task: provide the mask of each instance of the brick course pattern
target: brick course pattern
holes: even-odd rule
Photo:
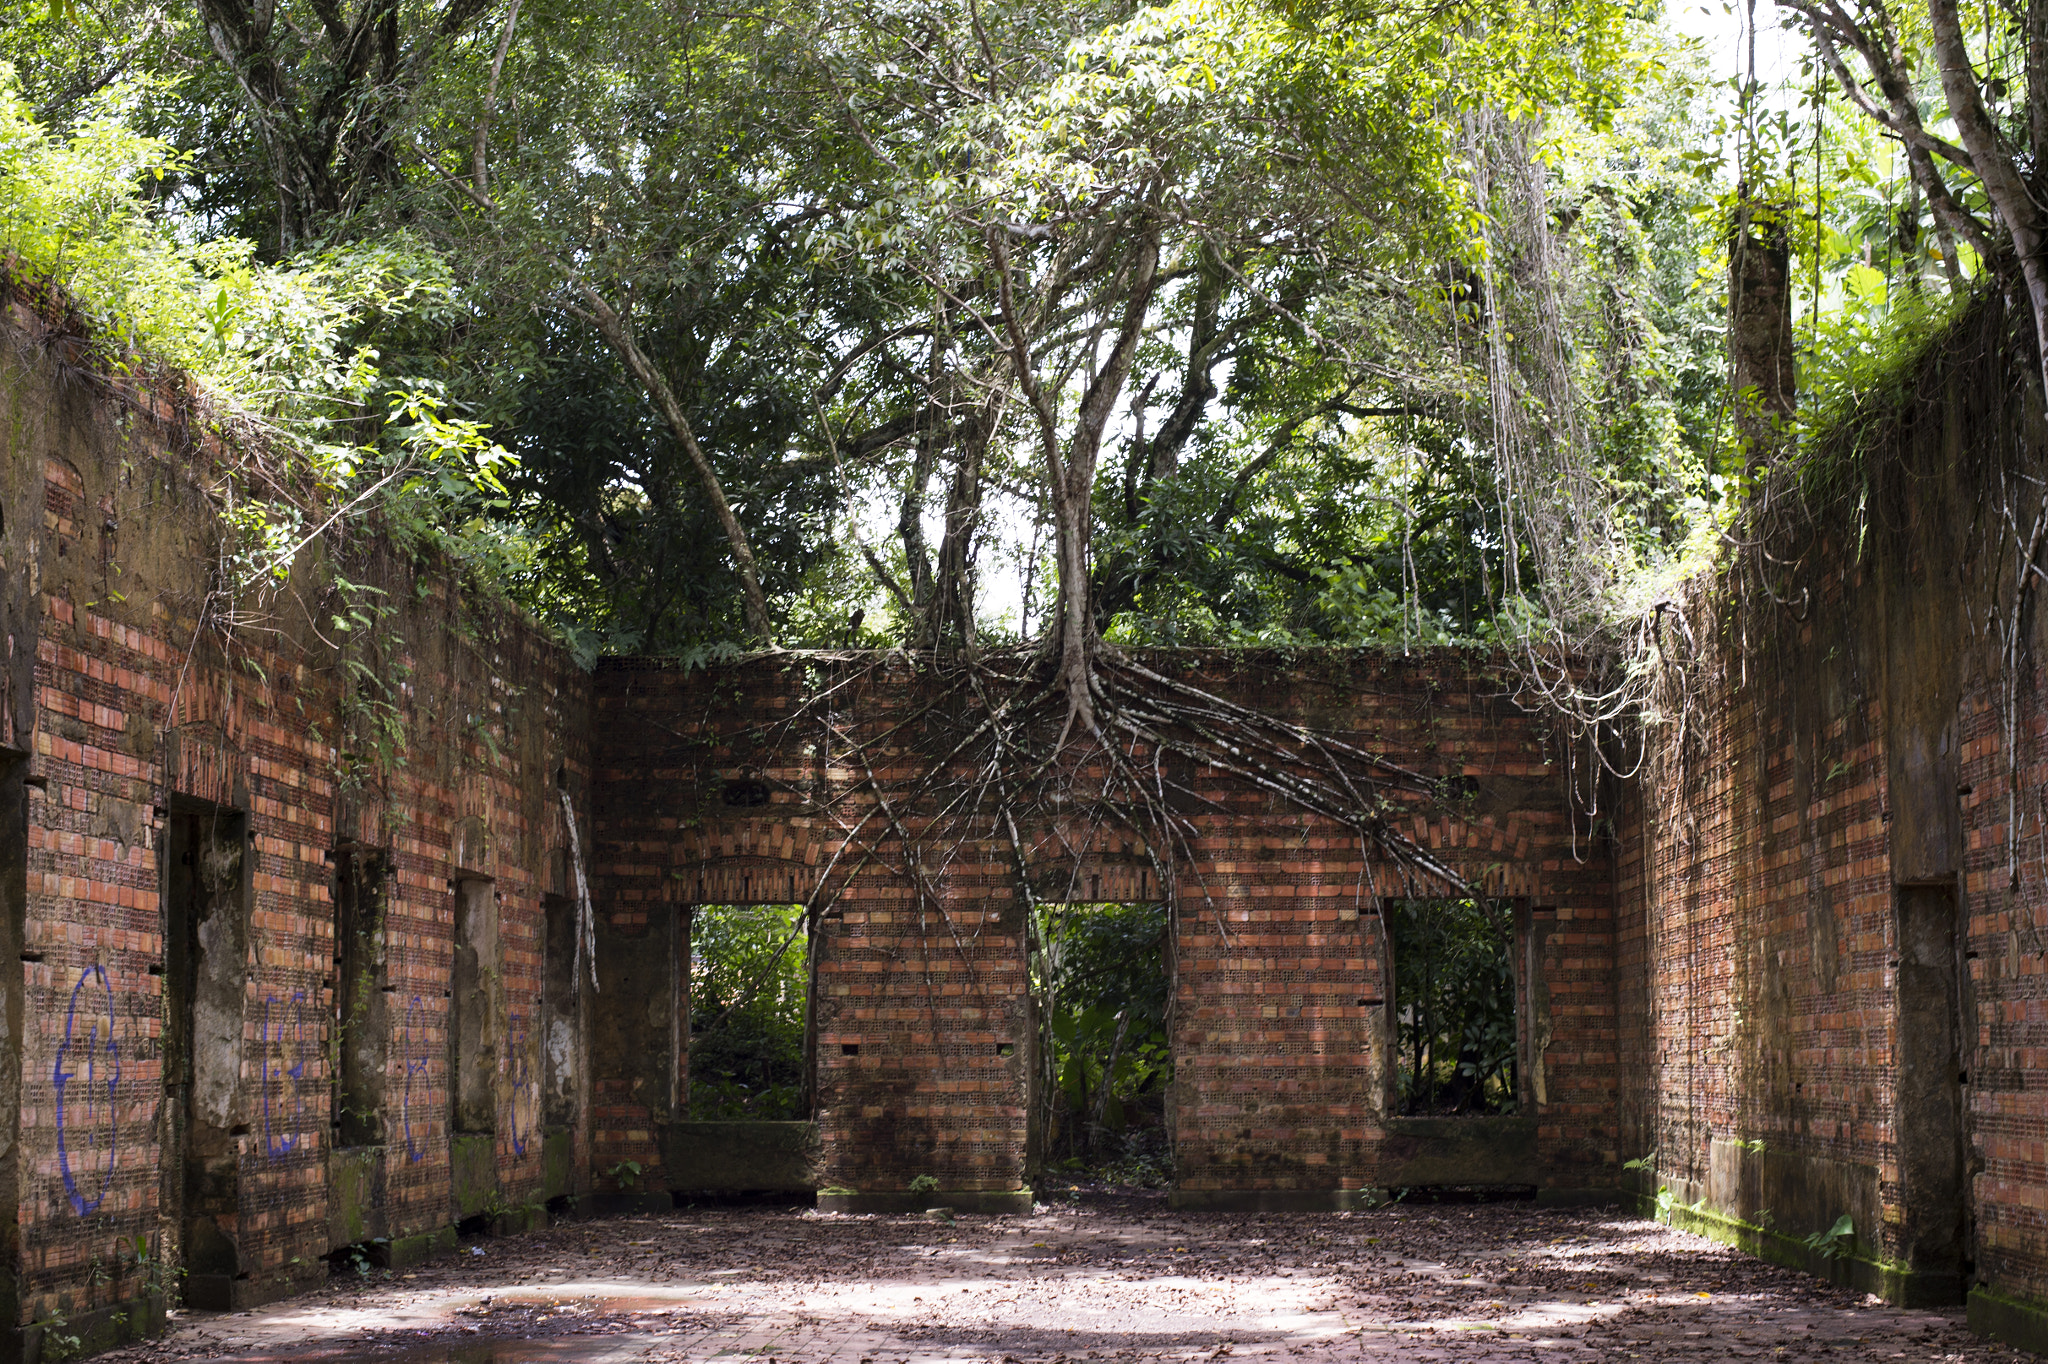
[[[1376,911],[1384,898],[1438,892],[1427,876],[1219,761],[1155,754],[1183,839],[1166,851],[1039,790],[1012,831],[958,792],[980,762],[959,741],[986,713],[949,678],[900,655],[774,654],[704,670],[622,658],[585,673],[507,608],[465,597],[433,560],[328,535],[272,589],[232,591],[214,498],[249,449],[221,441],[183,386],[96,374],[88,354],[18,299],[0,322],[6,451],[0,481],[0,1359],[31,1351],[38,1324],[61,1317],[96,1345],[177,1266],[196,1266],[187,1292],[250,1303],[311,1282],[334,1247],[379,1238],[424,1250],[455,1221],[569,1193],[658,1207],[687,1171],[689,916],[693,905],[802,902],[818,913],[813,1014],[819,1187],[914,1200],[921,1175],[957,1204],[1018,1194],[1031,1175],[1035,1031],[1028,976],[1029,904],[1171,898],[1176,1196],[1190,1207],[1327,1207],[1406,1176],[1456,1141],[1388,1113],[1390,969]],[[1744,557],[1659,617],[1674,666],[1636,778],[1618,780],[1515,697],[1499,661],[1462,653],[1158,654],[1141,659],[1159,687],[1193,687],[1341,739],[1414,775],[1385,794],[1384,821],[1460,877],[1516,902],[1526,1149],[1503,1171],[1553,1197],[1632,1186],[1680,1221],[1902,1300],[1938,1301],[1974,1282],[1986,1324],[2048,1323],[2048,709],[2041,704],[2048,439],[1994,299],[1933,353],[1904,404],[1840,457],[1843,514],[1772,525],[1769,556]],[[372,1115],[337,1111],[338,865],[373,855],[385,870],[378,956],[364,986],[380,1098]],[[564,997],[574,813],[590,877],[599,991]],[[458,1094],[483,1072],[495,1097],[488,1133],[453,1133]],[[170,936],[203,884],[215,899],[190,962]],[[1806,1244],[1847,1213],[1855,1234],[1841,1257]],[[1099,756],[1059,775],[1085,795],[1111,779]],[[342,1117],[372,1117],[382,1140],[341,1149]],[[1929,956],[1921,930],[1953,904],[1954,938]],[[375,621],[344,631],[346,577]],[[465,959],[457,900],[490,938]]]
[[[953,1192],[1018,1190],[1027,1180],[1030,1025],[1025,918],[1015,855],[995,817],[961,821],[950,812],[956,791],[933,777],[956,758],[958,728],[922,719],[947,707],[945,680],[896,660],[785,656],[704,671],[624,659],[599,664],[594,705],[600,923],[620,970],[675,956],[689,903],[808,901],[821,910],[815,999],[822,1182],[868,1194],[903,1191],[921,1174]],[[1188,769],[1190,855],[1177,869],[1174,1133],[1180,1192],[1335,1194],[1378,1184],[1387,1081],[1386,964],[1375,911],[1379,896],[1442,892],[1381,854],[1369,858],[1346,826],[1300,812],[1240,775]],[[1528,1181],[1576,1189],[1614,1182],[1615,1015],[1610,1001],[1612,872],[1606,844],[1572,819],[1561,758],[1545,723],[1511,703],[1501,674],[1462,655],[1358,652],[1310,660],[1191,654],[1151,657],[1150,665],[1369,749],[1458,794],[1411,800],[1393,816],[1401,829],[1464,877],[1540,908],[1547,1035],[1540,1050],[1539,1159]],[[661,1178],[662,1130],[682,1115],[687,1039],[667,1034],[651,1049],[636,1017],[599,1029],[600,1077],[598,1168],[632,1160]],[[1026,818],[1040,901],[1155,899],[1154,863],[1128,835]],[[728,803],[728,783],[759,783],[758,809]]]
[[[1686,664],[1663,709],[1687,721],[1655,733],[1640,780],[1620,787],[1617,903],[1623,1154],[1648,1160],[1641,1185],[1721,1219],[1719,1231],[1797,1261],[1803,1239],[1851,1215],[1857,1237],[1852,1256],[1812,1266],[1907,1300],[1952,1301],[1969,1285],[2048,1305],[2048,884],[2043,622],[2037,567],[2044,443],[2031,360],[2005,342],[2006,320],[1994,298],[1931,350],[1895,411],[1840,435],[1842,509],[1774,526],[1766,558],[1742,557],[1726,576],[1698,584],[1664,626],[1667,647]],[[1901,975],[1903,905],[1923,894],[1954,898],[1956,993],[1937,1010],[1954,1020],[1956,1101],[1925,1102],[1931,1067],[1901,1064],[1916,1040]],[[1911,1146],[1932,1141],[1956,1151],[1957,1183],[1946,1190],[1912,1169]]]
[[[238,452],[199,432],[192,402],[181,390],[61,373],[43,352],[39,317],[17,302],[0,328],[0,393],[7,403],[0,530],[8,669],[0,702],[1,802],[21,819],[26,841],[10,862],[0,830],[0,892],[21,950],[0,961],[0,985],[22,1043],[0,1074],[9,1117],[0,1168],[10,1289],[3,1328],[63,1317],[78,1330],[164,1281],[150,1261],[176,1263],[201,1200],[228,1199],[212,1228],[230,1245],[224,1292],[239,1304],[324,1277],[332,1237],[329,1166],[335,1156],[330,1064],[337,974],[332,854],[350,843],[390,852],[384,978],[389,996],[387,1143],[369,1152],[364,1234],[401,1237],[452,1223],[446,1046],[455,871],[492,876],[502,909],[501,1106],[490,1182],[504,1203],[538,1202],[544,1193],[537,1099],[542,892],[559,890],[567,838],[557,781],[586,802],[588,677],[504,609],[453,598],[446,579],[385,549],[326,544],[373,593],[376,643],[338,633],[339,595],[319,555],[309,554],[277,590],[229,597],[209,489]],[[181,1156],[181,1106],[166,1075],[166,825],[174,811],[216,808],[245,816],[246,974],[237,1027],[216,1039],[232,1088],[233,1158],[208,1190],[191,1189]],[[390,762],[364,756],[366,733],[387,744]],[[384,685],[364,687],[351,664],[375,669]]]

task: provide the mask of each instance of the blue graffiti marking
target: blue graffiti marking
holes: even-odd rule
[[[404,1027],[401,1031],[400,1048],[405,1070],[401,1093],[401,1124],[409,1163],[418,1163],[426,1153],[422,1142],[431,1132],[431,1120],[422,1123],[420,1139],[416,1141],[410,1118],[410,1108],[413,1095],[413,1083],[415,1075],[424,1076],[426,1070],[425,1011],[422,996],[414,995],[410,1002]]]
[[[511,1142],[515,1155],[522,1158],[526,1155],[533,1124],[531,1111],[534,1106],[528,1097],[532,1084],[526,1032],[521,1015],[515,1013],[510,1016],[510,1047],[509,1066],[512,1089],[510,1100],[510,1116]],[[522,1106],[527,1110],[522,1121]]]
[[[56,1100],[56,1129],[60,1174],[71,1205],[77,1214],[86,1217],[98,1209],[110,1189],[116,1154],[115,1090],[119,1079],[119,1060],[115,1036],[114,997],[104,967],[96,964],[84,970],[71,993],[63,1043],[59,1048],[53,1072]],[[84,1039],[76,1037],[80,996],[89,982],[96,982],[105,996],[105,1033],[102,1037],[97,998],[88,1002],[89,1014]],[[85,1139],[81,1169],[74,1172],[67,1128],[70,1120],[81,1115]],[[98,1190],[89,1198],[80,1191],[78,1177],[98,1172]],[[105,1139],[104,1152],[99,1150],[103,1084]],[[77,1094],[67,1111],[67,1088],[79,1081]]]
[[[262,1096],[266,1152],[274,1160],[296,1150],[300,1140],[299,1129],[303,1128],[304,1093],[303,1078],[306,1065],[304,1026],[306,991],[300,990],[292,996],[293,1065],[274,1069],[271,1063],[271,1048],[274,1043],[282,1053],[284,1040],[284,1024],[279,1018],[273,1027],[273,1007],[281,1003],[276,996],[266,997],[264,1020],[258,1035],[262,1047]],[[277,1075],[288,1077],[292,1083],[294,1132],[273,1136],[270,1092],[272,1079]]]

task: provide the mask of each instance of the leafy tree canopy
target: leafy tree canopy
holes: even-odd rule
[[[1812,45],[1805,124],[1742,79],[1724,91],[1654,15],[1615,0],[957,2],[785,0],[724,12],[653,0],[594,7],[557,0],[29,0],[0,7],[5,233],[23,274],[56,283],[109,334],[196,373],[303,453],[306,496],[249,512],[255,572],[331,511],[381,508],[464,554],[586,653],[894,643],[959,655],[1039,640],[1086,724],[1089,659],[1104,645],[1536,640],[1579,650],[1639,617],[1706,557],[1746,486],[1720,376],[1731,149],[1752,199],[1769,199],[1794,250],[1818,406],[1852,408],[1886,346],[2039,231],[2011,179],[2032,164],[2035,11],[1788,7]],[[1948,78],[1974,52],[2012,68],[1974,93]]]

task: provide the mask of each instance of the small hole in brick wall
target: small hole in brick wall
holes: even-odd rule
[[[41,963],[44,959],[44,954],[40,952],[26,951],[20,954],[20,960],[29,963]]]
[[[1013,1044],[1009,1043],[997,1043],[995,1047],[996,1054],[1000,1057],[1008,1058],[1013,1056],[1015,1049]]]
[[[858,1056],[860,1048],[858,1043],[843,1043],[841,1046],[841,1054],[845,1056]]]
[[[722,795],[723,804],[728,807],[743,808],[758,807],[768,804],[770,797],[770,790],[766,782],[753,779],[731,779],[724,784]]]

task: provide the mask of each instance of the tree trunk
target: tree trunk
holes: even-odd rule
[[[1051,496],[1059,577],[1056,644],[1060,679],[1069,704],[1068,730],[1078,721],[1086,733],[1096,733],[1092,686],[1096,635],[1091,588],[1092,499],[1102,441],[1135,359],[1156,280],[1159,255],[1158,227],[1148,223],[1139,228],[1123,270],[1125,295],[1120,329],[1102,366],[1081,399],[1074,429],[1062,458],[1056,446],[1048,447],[1047,476]]]
[[[1093,661],[1097,640],[1091,597],[1092,498],[1102,442],[1133,365],[1157,282],[1160,232],[1147,195],[1127,216],[1104,226],[1110,236],[1097,242],[1106,256],[1115,242],[1125,242],[1116,269],[1101,281],[1097,301],[1105,311],[1121,300],[1121,318],[1109,351],[1080,399],[1072,433],[1063,442],[1059,436],[1056,398],[1041,381],[1030,333],[1032,323],[1018,303],[1005,227],[991,225],[984,236],[996,269],[1000,311],[1017,382],[1036,416],[1054,532],[1058,581],[1052,633],[1047,642],[1069,710],[1059,744],[1078,726],[1088,735],[1098,734],[1093,695]],[[1050,300],[1039,299],[1039,312],[1049,312]]]
[[[932,631],[932,567],[922,519],[931,480],[950,425],[950,414],[937,402],[937,392],[943,381],[944,343],[943,330],[935,330],[927,366],[922,410],[919,414],[914,456],[902,497],[897,530],[904,549],[912,618],[908,623],[913,646],[920,646],[937,637]]]
[[[1980,89],[1955,0],[1929,0],[1931,30],[1944,92],[1961,141],[1998,216],[2003,220],[2022,274],[2032,316],[2044,402],[2048,402],[2048,263],[2041,258],[2044,245],[2043,214],[1981,101]],[[2029,99],[2040,100],[2043,92],[2030,90]],[[2029,72],[2036,64],[2029,53]]]
[[[774,647],[773,633],[749,540],[731,508],[712,465],[698,443],[679,401],[656,365],[638,346],[624,318],[591,286],[579,280],[573,285],[586,306],[582,310],[655,404],[696,469],[704,491],[726,536],[742,591],[746,629],[766,647]]]
[[[991,399],[970,425],[960,448],[945,507],[945,523],[934,576],[934,588],[928,620],[931,640],[943,642],[949,629],[955,633],[961,654],[971,658],[977,647],[972,577],[972,543],[980,522],[985,452],[997,419],[998,400]]]
[[[240,91],[269,168],[278,203],[279,257],[285,256],[310,235],[313,222],[337,205],[327,167],[303,147],[289,103],[284,77],[269,48],[271,14],[268,5],[254,12],[239,0],[198,0],[197,9],[209,44]]]

